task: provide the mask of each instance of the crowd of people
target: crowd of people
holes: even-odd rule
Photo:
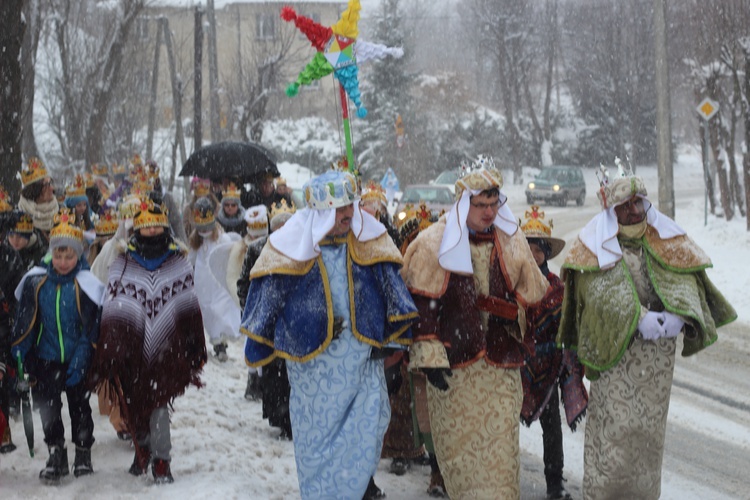
[[[644,182],[619,163],[616,175],[602,168],[598,196],[603,210],[584,227],[568,251],[559,278],[547,264],[564,250],[565,241],[552,236],[553,224],[537,206],[527,207],[524,220],[515,218],[503,189],[503,178],[491,157],[480,156],[461,166],[455,202],[447,213],[436,214],[423,204],[407,207],[404,219],[390,220],[384,189],[373,182],[365,186],[349,170],[333,168],[305,183],[303,208],[295,205],[283,179],[260,173],[247,191],[243,179],[192,179],[189,200],[182,209],[161,183],[158,166],[135,155],[124,165],[96,165],[72,179],[59,194],[43,162],[32,157],[23,165],[18,199],[0,187],[0,220],[2,227],[0,290],[0,454],[16,449],[8,420],[19,417],[21,389],[29,385],[50,455],[38,478],[53,485],[71,472],[77,477],[94,473],[90,450],[95,438],[90,393],[97,392],[99,413],[107,415],[119,439],[133,442],[134,458],[128,472],[136,477],[150,471],[156,484],[171,483],[170,404],[190,386],[202,386],[201,371],[209,356],[226,363],[228,343],[244,337],[248,376],[245,399],[262,402],[263,417],[293,443],[301,498],[373,499],[386,496],[374,480],[379,460],[390,459],[390,473],[404,475],[414,463],[431,466],[428,494],[453,498],[520,498],[520,425],[542,424],[547,499],[566,499],[561,411],[570,430],[585,422],[583,497],[588,498],[659,498],[667,414],[678,334],[683,334],[684,357],[715,343],[717,328],[736,319],[736,313],[705,275],[711,261],[677,224],[650,204]],[[61,410],[65,392],[75,453],[70,469]],[[590,397],[582,380],[590,379]]]

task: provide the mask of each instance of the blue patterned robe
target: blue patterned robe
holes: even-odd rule
[[[263,365],[277,356],[286,358],[291,389],[290,409],[301,498],[357,499],[362,497],[379,461],[383,438],[391,415],[383,371],[383,359],[371,359],[371,349],[391,343],[406,344],[410,337],[409,323],[416,317],[416,309],[398,273],[398,260],[387,262],[382,252],[364,252],[363,245],[350,237],[328,245],[321,242],[321,256],[305,264],[285,263],[292,267],[276,266],[273,273],[267,273],[261,258],[251,274],[251,283],[243,319],[243,332],[247,335],[246,358],[250,365]],[[333,318],[342,319],[343,329],[334,339]],[[269,244],[263,252],[275,252]],[[357,262],[370,261],[370,265],[361,265]]]

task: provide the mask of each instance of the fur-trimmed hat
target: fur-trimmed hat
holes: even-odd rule
[[[247,225],[247,234],[254,238],[262,237],[268,235],[269,231],[269,219],[266,207],[265,205],[258,205],[246,209],[244,219]]]
[[[561,252],[565,245],[565,241],[551,236],[551,232],[553,225],[552,219],[549,219],[549,224],[544,223],[545,213],[539,210],[539,206],[533,204],[525,213],[526,221],[522,223],[519,218],[519,226],[528,240],[533,239],[538,239],[543,240],[549,245],[549,254],[546,255],[547,259],[553,258]]]

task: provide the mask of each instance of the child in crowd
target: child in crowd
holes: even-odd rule
[[[17,290],[18,308],[13,334],[12,358],[21,360],[25,371],[37,381],[31,391],[40,413],[45,440],[50,452],[46,467],[38,474],[43,483],[55,483],[69,473],[68,459],[61,413],[62,407],[61,392],[66,391],[72,430],[71,435],[76,447],[73,471],[76,477],[93,473],[91,458],[91,447],[94,441],[93,424],[89,402],[90,393],[85,384],[86,375],[98,337],[99,329],[100,307],[104,290],[102,283],[90,273],[85,259],[81,258],[83,251],[83,237],[81,228],[75,225],[73,216],[67,208],[62,208],[54,218],[54,225],[50,233],[50,253],[35,267],[24,276]]]

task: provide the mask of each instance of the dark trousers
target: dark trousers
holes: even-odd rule
[[[62,392],[66,391],[70,419],[71,423],[72,439],[76,446],[89,449],[94,442],[92,413],[89,401],[90,393],[82,382],[72,387],[66,387],[67,373],[67,366],[56,362],[39,360],[34,372],[37,381],[32,390],[35,406],[39,409],[44,435],[44,441],[49,446],[64,446],[65,441],[62,417]]]
[[[543,445],[544,451],[543,456],[545,477],[548,488],[552,486],[558,486],[562,484],[562,475],[564,462],[563,451],[563,443],[559,403],[559,395],[557,387],[555,387],[550,398],[539,419],[543,432]]]

